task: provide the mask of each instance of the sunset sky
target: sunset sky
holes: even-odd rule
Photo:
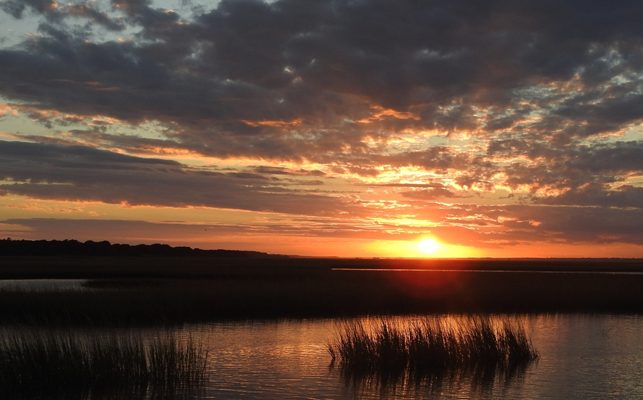
[[[88,1],[0,0],[0,234],[1,238],[105,240],[123,243],[161,242],[207,248],[247,249],[286,254],[372,257],[643,257],[643,4],[640,0],[607,2],[567,1],[409,1],[377,0],[179,1],[117,0]]]

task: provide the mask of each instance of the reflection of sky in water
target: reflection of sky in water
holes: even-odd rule
[[[439,399],[626,399],[643,398],[643,318],[639,316],[612,316],[561,315],[551,316],[513,317],[521,321],[540,354],[539,360],[524,371],[511,377],[496,374],[489,379],[473,379],[470,374],[457,373],[417,384],[406,378],[385,386],[373,379],[347,380],[343,378],[338,368],[331,368],[327,345],[333,339],[338,327],[337,321],[332,319],[277,322],[244,322],[186,326],[180,329],[179,335],[184,338],[190,336],[203,344],[208,353],[208,380],[206,389],[195,398],[220,399],[375,399],[383,398],[406,399],[426,398]],[[144,335],[156,336],[164,333],[165,329],[140,328]],[[413,323],[414,318],[403,317],[396,320],[401,324]],[[446,321],[457,321],[459,317],[448,317]],[[365,323],[377,322],[376,317]],[[87,333],[95,333],[95,329],[89,329]]]
[[[643,345],[640,339],[643,332],[643,318],[631,316],[538,316],[521,319],[541,356],[537,363],[512,379],[500,376],[484,385],[466,375],[459,375],[429,384],[416,385],[406,381],[383,388],[375,381],[361,381],[357,385],[343,381],[338,370],[329,368],[330,359],[325,346],[333,337],[337,325],[332,320],[270,323],[235,323],[193,327],[188,330],[205,341],[209,351],[209,368],[211,375],[206,398],[237,398],[241,399],[268,398],[298,399],[303,398],[453,398],[457,399],[474,398],[484,399],[503,398],[551,398],[556,399],[579,398],[641,398],[643,393]]]

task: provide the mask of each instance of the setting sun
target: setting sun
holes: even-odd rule
[[[428,238],[422,240],[418,242],[417,246],[419,251],[424,254],[429,255],[435,254],[442,247],[440,243],[436,240],[432,238]]]

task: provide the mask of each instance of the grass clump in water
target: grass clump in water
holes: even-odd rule
[[[353,379],[363,377],[377,378],[381,383],[394,382],[407,375],[416,380],[430,377],[468,373],[476,376],[489,378],[498,373],[510,375],[525,367],[538,358],[538,354],[531,343],[523,327],[506,321],[494,326],[487,318],[477,318],[458,321],[447,324],[438,320],[426,319],[400,328],[391,321],[383,320],[373,327],[366,327],[360,322],[347,323],[342,326],[335,341],[329,344],[328,348],[333,364],[338,363],[345,376]]]
[[[206,354],[192,339],[182,342],[172,334],[146,340],[142,336],[133,334],[121,335],[113,334],[93,336],[68,333],[62,335],[55,332],[40,333],[16,334],[0,338],[0,387],[3,394],[19,395],[25,397],[45,395],[49,398],[83,398],[88,397],[95,398],[102,395],[120,393],[131,398],[153,394],[169,394],[200,387],[205,380]]]

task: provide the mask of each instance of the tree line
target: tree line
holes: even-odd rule
[[[66,255],[97,256],[233,256],[237,257],[268,256],[270,254],[256,251],[226,250],[221,249],[213,250],[207,250],[183,246],[175,247],[165,244],[139,244],[135,245],[125,244],[114,244],[107,241],[87,241],[83,242],[76,240],[15,240],[7,237],[6,239],[0,239],[0,255],[26,255],[43,256]]]

